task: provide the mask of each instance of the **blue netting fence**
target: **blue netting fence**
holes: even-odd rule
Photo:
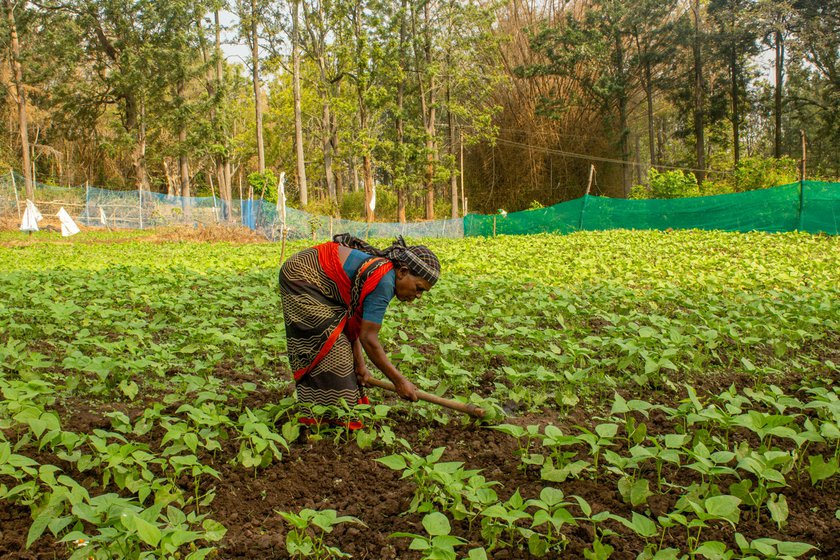
[[[181,197],[147,191],[121,191],[89,187],[59,187],[35,183],[35,204],[44,216],[54,216],[62,206],[82,226],[124,229],[141,229],[172,226],[184,226],[243,225],[273,240],[280,239],[285,225],[288,239],[327,239],[338,233],[350,233],[360,237],[437,237],[458,238],[464,236],[463,219],[452,219],[403,223],[363,222],[316,215],[286,206],[285,215],[275,204],[259,200],[244,200],[234,199],[228,208],[219,197]],[[22,213],[25,206],[24,181],[20,175],[8,173],[0,177],[0,217],[13,217]]]

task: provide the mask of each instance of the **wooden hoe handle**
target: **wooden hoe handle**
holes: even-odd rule
[[[447,399],[418,389],[417,392],[418,399],[428,402],[467,414],[475,417],[482,418],[485,414],[484,410],[472,404],[459,402],[451,399]],[[370,385],[393,392],[397,392],[395,386],[390,382],[373,378],[369,378],[367,382]]]

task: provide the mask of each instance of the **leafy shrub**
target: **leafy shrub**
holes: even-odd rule
[[[728,194],[734,192],[730,182],[725,180],[724,181],[704,180],[700,186],[700,192],[702,196],[711,196],[723,194]]]
[[[376,194],[375,220],[381,222],[398,222],[398,203],[397,196],[390,186],[382,185],[377,185]],[[361,221],[365,219],[364,198],[364,191],[344,193],[340,205],[341,218]],[[435,218],[440,219],[450,218],[451,213],[451,203],[448,197],[436,197],[434,206]],[[413,205],[407,204],[406,211],[406,220],[413,221],[424,219],[425,205]]]
[[[797,161],[786,156],[781,158],[748,157],[741,159],[735,173],[735,182],[734,187],[737,192],[761,189],[792,183],[798,181]]]
[[[266,169],[263,173],[255,172],[248,175],[248,184],[252,187],[255,199],[262,197],[265,201],[277,203],[277,189],[278,179],[270,169]]]
[[[700,191],[696,179],[693,174],[677,170],[660,172],[652,167],[648,173],[648,186],[642,185],[636,185],[631,189],[629,199],[667,199],[700,196]]]

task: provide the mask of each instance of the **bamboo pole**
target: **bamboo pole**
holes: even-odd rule
[[[591,187],[596,173],[594,164],[591,164],[588,184],[586,192],[583,197],[579,219],[578,230],[583,230],[583,225],[584,217],[588,199],[590,195]]]
[[[464,165],[463,142],[463,131],[459,130],[460,163],[460,185],[462,205],[462,217],[466,216],[467,212],[466,207],[466,200],[464,190]]]
[[[804,181],[806,178],[806,135],[804,130],[800,130],[801,140],[801,145],[802,155],[800,173],[800,181]]]
[[[800,232],[803,230],[804,193],[804,183],[806,175],[806,136],[805,131],[801,129],[800,132],[801,138],[802,156],[800,172],[799,191],[798,223],[797,228]]]
[[[475,405],[444,398],[421,390],[417,390],[418,399],[428,402],[475,417],[480,418],[485,417],[485,411]],[[368,384],[391,392],[396,392],[395,386],[390,382],[373,378],[368,378]]]

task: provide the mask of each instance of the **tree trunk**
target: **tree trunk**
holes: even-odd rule
[[[214,92],[216,99],[212,105],[216,107],[215,120],[215,128],[225,148],[223,154],[216,157],[220,198],[222,203],[222,220],[227,221],[231,220],[232,189],[229,157],[227,151],[227,138],[222,127],[220,111],[222,104],[223,70],[223,55],[221,47],[221,35],[220,12],[217,8],[214,13],[215,49],[215,88]]]
[[[702,61],[701,38],[701,27],[700,0],[694,0],[693,10],[694,14],[695,32],[693,44],[694,66],[694,130],[695,134],[697,169],[695,173],[698,184],[702,183],[705,178],[705,149],[704,126],[704,109],[703,105],[704,99],[704,87]]]
[[[306,174],[302,127],[300,75],[299,26],[299,0],[292,0],[292,40],[293,84],[296,162],[301,205],[305,207],[308,203],[308,190]]]
[[[258,168],[259,173],[265,172],[265,162],[262,121],[261,92],[259,73],[259,53],[257,17],[257,11],[256,0],[251,0],[251,22],[250,20],[251,34],[252,76],[255,106],[256,142],[257,142]]]
[[[132,163],[135,174],[135,180],[136,188],[140,191],[149,190],[145,159],[146,149],[146,140],[145,105],[143,99],[139,103],[139,109],[137,106],[137,102],[133,95],[125,97],[126,107],[126,129],[136,131],[136,138],[135,145],[132,151]]]
[[[399,223],[406,223],[406,168],[404,142],[404,116],[405,88],[406,80],[400,80],[397,86],[397,107],[395,123],[396,130],[395,171],[395,182],[396,186],[398,219]],[[399,63],[401,71],[404,75],[407,63],[404,57],[407,32],[406,12],[407,0],[402,0],[400,13],[399,50],[400,55]]]
[[[339,150],[338,125],[335,113],[333,111],[332,116],[331,131],[330,136],[331,150],[332,154],[338,154]],[[333,175],[335,182],[335,186],[337,201],[339,204],[343,197],[345,188],[342,174],[339,169],[338,173],[333,169]]]
[[[629,136],[628,115],[628,106],[629,100],[625,90],[620,93],[618,100],[619,107],[619,127],[620,131],[619,144],[622,161],[622,172],[623,190],[624,198],[628,198],[632,183],[632,170],[630,160]],[[616,67],[623,76],[624,70],[624,51],[620,34],[616,33],[614,38],[615,46],[615,59]]]
[[[365,195],[365,211],[366,221],[369,223],[373,222],[375,218],[375,211],[371,209],[370,204],[373,193],[373,179],[371,158],[369,154],[364,154],[363,159],[363,175]]]
[[[619,100],[619,126],[621,130],[620,135],[620,148],[622,156],[622,172],[623,190],[624,198],[628,198],[632,184],[632,170],[630,160],[631,157],[628,138],[628,100],[626,96],[622,95]]]
[[[178,186],[174,176],[170,168],[168,158],[163,158],[162,163],[166,179],[167,189],[167,196],[178,196]]]
[[[426,180],[426,200],[425,209],[426,219],[434,220],[434,183],[436,139],[436,116],[435,93],[435,82],[433,74],[429,81],[428,103],[426,107],[428,114],[426,125],[426,143],[427,157]],[[432,48],[429,27],[431,23],[431,2],[424,2],[425,24],[425,39],[424,52],[427,71],[431,71],[432,63]]]
[[[427,133],[426,147],[427,155],[427,160],[425,176],[425,218],[429,220],[434,220],[434,169],[435,165],[434,152],[435,149],[434,126]],[[432,109],[431,116],[434,117],[434,109]]]
[[[28,121],[26,95],[23,84],[23,72],[20,60],[20,48],[14,12],[14,8],[9,0],[4,0],[3,4],[6,12],[7,23],[9,28],[13,71],[13,77],[17,99],[19,123],[19,131],[22,153],[22,163],[25,186],[26,198],[35,201],[34,188],[28,131]],[[25,1],[20,5],[25,7]]]
[[[422,52],[422,61],[416,51],[419,94],[426,138],[425,144],[426,152],[426,167],[424,177],[425,201],[425,217],[430,220],[434,218],[434,180],[436,133],[435,80],[432,67],[432,48],[429,28],[431,24],[431,13],[430,2],[425,2],[424,7],[424,22]],[[412,15],[412,22],[415,36],[417,36],[416,25],[416,16]],[[426,76],[423,75],[424,71],[428,74],[428,84],[426,84]]]
[[[332,163],[332,136],[331,132],[332,126],[332,119],[328,102],[324,100],[322,120],[323,136],[322,145],[324,161],[325,181],[326,179],[328,197],[331,202],[337,203],[337,195]]]
[[[740,159],[740,112],[739,89],[739,80],[740,78],[737,57],[734,47],[731,54],[730,66],[731,68],[731,85],[732,107],[733,146],[734,165],[737,169]]]
[[[784,37],[780,30],[775,32],[775,75],[774,108],[774,158],[781,158],[782,152],[781,146],[782,138],[782,106],[784,55]]]
[[[645,66],[645,91],[647,106],[647,115],[648,137],[649,147],[650,165],[658,170],[658,161],[656,155],[656,143],[654,129],[654,109],[653,96],[652,73],[650,61],[646,59]]]
[[[187,123],[185,115],[181,114],[179,117],[178,138],[179,142],[179,168],[181,197],[191,197],[189,166],[188,156],[186,152],[187,148]],[[184,98],[185,85],[184,81],[179,81],[177,88],[177,93],[180,103],[183,104]],[[189,206],[186,206],[187,210],[189,210]]]
[[[351,157],[352,170],[353,192],[359,192],[359,184],[358,169],[355,156]]]
[[[459,206],[458,201],[458,176],[456,171],[457,153],[455,125],[455,119],[451,107],[451,97],[450,84],[447,82],[447,96],[448,118],[449,137],[450,169],[451,219],[457,219]]]

